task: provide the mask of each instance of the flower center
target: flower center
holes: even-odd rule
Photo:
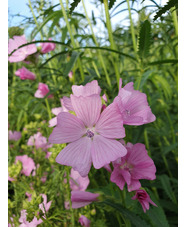
[[[130,172],[133,168],[134,167],[130,164],[126,162],[124,164],[120,166],[120,169],[122,169],[126,170]]]
[[[94,135],[94,133],[88,129],[86,133],[86,136],[90,138],[92,138]]]
[[[130,116],[130,110],[125,110],[126,115],[129,116]]]

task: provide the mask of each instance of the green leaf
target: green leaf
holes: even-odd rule
[[[69,5],[71,5],[70,9],[69,14],[73,14],[72,13],[77,6],[80,2],[82,0],[75,0]]]
[[[164,60],[156,61],[148,63],[148,65],[156,65],[167,64],[172,63],[173,64],[177,64],[178,63],[178,59],[166,59]]]
[[[116,1],[117,0],[110,0],[109,3],[109,10],[112,8]]]
[[[72,52],[72,54],[70,60],[66,66],[64,72],[64,74],[65,76],[69,74],[69,73],[72,69],[74,65],[77,60],[78,56],[79,58],[80,53],[76,52]]]
[[[149,224],[148,224],[138,216],[136,214],[129,210],[124,208],[121,204],[115,203],[113,201],[109,200],[105,200],[103,203],[108,205],[114,208],[121,213],[124,217],[124,218],[128,218],[133,224],[134,226],[139,227],[149,227]]]
[[[142,59],[148,56],[151,42],[151,25],[149,21],[147,20],[145,20],[141,25],[139,34],[138,39],[138,54]]]
[[[168,176],[164,174],[165,175],[162,175],[158,177],[160,180],[164,190],[169,198],[171,199],[173,203],[177,204],[177,201],[171,186],[170,181]]]
[[[156,14],[153,19],[154,21],[158,18],[162,16],[162,15],[168,11],[173,7],[175,7],[177,10],[178,6],[178,0],[169,0],[169,2],[165,3],[167,4],[163,6]]]

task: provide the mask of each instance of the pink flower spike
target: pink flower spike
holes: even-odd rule
[[[36,79],[36,75],[27,69],[28,68],[23,67],[19,69],[15,72],[15,75],[20,77],[21,80],[25,80],[26,79],[31,80],[35,80]]]
[[[42,47],[41,52],[42,53],[44,54],[54,50],[56,48],[56,44],[54,43],[48,43],[44,42],[46,43],[41,43],[40,46]],[[49,40],[52,40],[50,37]]]
[[[44,214],[45,214],[45,210],[47,213],[51,205],[52,201],[49,201],[47,204],[47,196],[44,194],[39,194],[43,197],[43,201],[40,205],[39,203],[39,208],[41,209]]]
[[[88,205],[94,201],[97,201],[97,197],[99,196],[98,192],[97,194],[84,191],[71,191],[71,198],[72,204],[72,208],[78,208],[83,207],[87,205]]]
[[[135,190],[140,189],[141,185],[139,181],[141,179],[153,180],[157,177],[155,176],[156,168],[153,161],[150,157],[149,157],[144,145],[140,143],[133,145],[131,143],[127,143],[126,147],[127,149],[127,155],[113,162],[114,169],[111,175],[111,176],[110,180],[118,185],[118,186],[122,191],[125,184],[126,183],[127,183],[129,192]]]
[[[81,86],[74,85],[73,84],[72,89],[74,96],[78,96],[76,97],[82,96],[84,97],[89,96],[95,94],[100,95],[101,91],[101,88],[99,86],[97,81],[95,80],[91,82],[86,84],[85,86],[79,85]]]
[[[86,177],[91,167],[91,163],[93,162],[94,167],[98,169],[122,156],[126,155],[127,151],[125,147],[120,144],[116,139],[123,138],[125,135],[125,131],[123,127],[122,118],[119,112],[116,104],[110,104],[101,114],[101,96],[94,94],[86,97],[81,96],[79,97],[71,95],[71,100],[73,108],[76,114],[76,117],[72,114],[62,112],[58,114],[57,119],[57,124],[49,138],[49,142],[58,144],[63,143],[70,143],[57,155],[56,161],[60,164],[65,165],[72,166],[74,170],[78,171],[82,177]]]
[[[78,173],[78,171],[73,170],[73,167],[71,170],[70,178],[71,176],[70,183],[70,187],[72,191],[85,191],[87,188],[89,184],[89,180],[88,176],[84,177],[80,177],[82,176]]]
[[[8,58],[9,62],[19,62],[25,60],[27,57],[28,56],[37,52],[37,48],[35,44],[32,44],[25,46],[17,50]],[[20,46],[27,43],[26,39],[24,35],[20,36],[14,36],[13,39],[9,39],[8,48],[8,54],[9,54],[14,50],[18,48]]]
[[[150,203],[155,206],[157,207],[157,206],[150,198],[150,197],[145,190],[139,189],[140,190],[136,190],[136,192],[135,196],[134,196],[130,199],[135,200],[137,199],[140,203],[142,206],[144,212],[146,213],[146,210],[149,210],[149,203]]]
[[[47,85],[43,83],[39,83],[38,88],[39,89],[35,92],[34,96],[37,98],[43,98],[48,94],[50,90],[49,91],[48,85]],[[52,97],[52,95],[49,95],[48,98]]]
[[[9,130],[8,133],[8,140],[17,141],[21,138],[21,132],[15,131],[13,131]]]
[[[82,215],[81,216],[78,221],[81,225],[81,226],[90,227],[90,221],[86,216]]]
[[[19,159],[20,163],[21,161],[22,163],[23,168],[21,172],[22,173],[26,176],[29,176],[33,170],[37,169],[36,168],[35,164],[32,158],[31,158],[26,155],[22,155],[24,156],[16,156],[16,163]]]
[[[152,114],[151,110],[148,104],[146,94],[142,93],[139,91],[134,90],[133,86],[133,82],[130,82],[120,89],[119,92],[118,96],[114,99],[114,103],[116,103],[117,104],[123,119],[123,124],[130,125],[141,125],[149,123],[155,121],[156,118],[154,114]]]

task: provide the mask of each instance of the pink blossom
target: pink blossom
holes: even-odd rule
[[[49,138],[49,142],[56,144],[69,143],[58,155],[56,159],[58,163],[63,165],[72,166],[74,170],[78,171],[82,177],[86,177],[91,167],[92,161],[95,168],[98,169],[122,156],[126,155],[127,151],[125,147],[119,142],[115,139],[123,138],[125,135],[125,130],[123,127],[122,118],[119,112],[117,105],[113,103],[106,108],[101,114],[102,105],[100,95],[94,94],[86,97],[71,95],[71,101],[76,117],[72,114],[64,112],[59,113],[57,117],[57,124]]]
[[[146,213],[146,210],[149,210],[149,203],[150,203],[155,206],[157,207],[157,206],[150,198],[150,197],[145,190],[139,189],[141,190],[136,190],[136,192],[135,196],[134,196],[130,199],[135,200],[137,199],[140,203],[142,206],[144,212]]]
[[[15,72],[15,75],[20,77],[21,80],[25,80],[26,79],[31,80],[35,80],[36,79],[36,75],[27,69],[28,68],[23,67],[19,69]]]
[[[57,116],[60,112],[68,112],[69,110],[65,107],[63,99],[60,99],[61,105],[61,107],[54,108],[52,109],[52,113]],[[57,117],[52,118],[49,122],[49,127],[52,127],[56,125],[57,123]]]
[[[28,197],[28,201],[31,201],[32,197],[32,194],[27,192],[24,194]]]
[[[11,223],[8,223],[8,227],[15,227],[14,223],[12,222],[14,222],[13,217],[10,217]],[[13,215],[14,217],[16,216],[14,215]]]
[[[35,149],[42,148],[44,150],[46,150],[52,146],[52,144],[49,144],[47,141],[46,137],[42,136],[43,135],[39,132],[37,132],[37,133],[30,137],[27,143],[27,145],[31,146],[35,146],[37,148]]]
[[[21,137],[21,132],[15,131],[13,131],[9,130],[8,133],[8,140],[18,141]]]
[[[70,208],[70,202],[69,201],[65,201],[64,203],[65,209],[69,210]]]
[[[48,159],[49,159],[50,155],[51,157],[52,152],[48,152],[47,150],[45,158]]]
[[[45,215],[46,211],[47,213],[51,205],[52,201],[49,201],[47,204],[47,196],[44,194],[39,194],[42,196],[43,200],[43,201],[40,205],[39,203],[39,207]]]
[[[133,82],[131,82],[127,84],[122,88],[120,88],[118,96],[113,101],[117,104],[121,114],[122,114],[123,119],[123,123],[129,125],[141,125],[155,121],[156,118],[154,114],[152,114],[151,110],[148,104],[146,94],[139,92],[141,91],[134,90],[133,86]]]
[[[133,145],[131,143],[127,143],[126,147],[127,149],[127,155],[113,162],[114,169],[111,175],[111,176],[110,180],[118,185],[118,186],[122,191],[125,184],[126,183],[127,183],[128,189],[129,192],[135,190],[139,189],[141,186],[139,179],[142,179],[153,180],[157,177],[155,176],[156,168],[153,161],[150,157],[149,157],[144,145],[140,143]]]
[[[79,223],[80,221],[81,226],[90,227],[90,221],[86,216],[82,215],[81,216],[78,221]]]
[[[28,155],[24,155],[22,156],[16,156],[16,163],[19,159],[20,162],[22,162],[22,166],[23,168],[21,172],[22,173],[26,175],[27,176],[29,176],[31,174],[32,170],[36,169],[35,163],[34,163],[33,159],[27,156]]]
[[[100,195],[98,193],[94,193],[83,191],[71,191],[71,198],[72,204],[72,208],[78,208],[83,207],[87,205],[88,205],[94,201],[97,201],[97,197]]]
[[[9,62],[19,62],[25,60],[27,57],[28,56],[36,52],[37,52],[37,48],[35,44],[29,44],[31,45],[24,46],[17,50],[8,58]],[[20,36],[14,36],[13,39],[9,39],[8,48],[8,54],[10,54],[13,50],[18,48],[20,46],[27,43],[26,39],[24,35]]]
[[[87,188],[89,184],[89,180],[88,176],[84,177],[81,177],[81,176],[77,171],[73,170],[73,167],[71,170],[70,178],[71,176],[70,182],[70,186],[71,190],[76,191],[85,191]]]
[[[43,98],[48,94],[50,90],[49,91],[48,85],[47,85],[43,83],[39,83],[38,88],[39,89],[35,92],[34,96],[37,98]],[[54,97],[53,96],[53,95],[49,95],[48,98]]]
[[[36,220],[38,219],[34,216],[33,220],[30,222],[29,223],[26,219],[28,218],[26,218],[27,214],[26,210],[22,210],[21,213],[21,217],[19,218],[19,222],[22,224],[18,226],[21,227],[36,227],[43,222],[42,219]]]
[[[42,53],[44,54],[54,50],[56,48],[56,44],[54,43],[48,43],[44,42],[46,43],[41,43],[40,46],[42,47],[41,52]],[[50,37],[49,40],[52,40]]]
[[[71,80],[73,76],[73,72],[71,70],[68,75],[68,76]]]
[[[107,102],[107,98],[105,94],[102,96],[102,97],[105,102]]]
[[[44,174],[41,178],[42,183],[45,183],[47,178],[47,174],[49,173],[45,172],[44,173]]]

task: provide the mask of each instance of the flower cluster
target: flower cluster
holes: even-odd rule
[[[152,122],[156,119],[148,104],[146,95],[138,91],[134,90],[132,81],[122,88],[122,82],[120,79],[120,88],[118,94],[110,105],[106,106],[107,99],[105,95],[101,98],[100,94],[101,90],[96,80],[95,80],[83,86],[72,85],[72,93],[69,98],[64,96],[61,100],[62,107],[53,109],[53,112],[57,117],[50,122],[50,126],[56,126],[51,134],[49,138],[49,142],[55,144],[60,144],[67,143],[67,146],[57,155],[56,162],[62,165],[70,166],[83,177],[87,176],[90,170],[92,164],[97,169],[104,167],[108,169],[111,173],[110,180],[115,183],[122,191],[126,182],[129,192],[139,192],[141,187],[140,179],[155,180],[155,176],[156,168],[153,161],[148,155],[145,145],[138,143],[134,145],[130,143],[125,144],[123,139],[125,136],[125,129],[122,125],[142,125]],[[97,199],[100,194],[93,194],[89,192],[73,190],[71,198],[73,208],[77,208],[88,204]],[[150,202],[154,205],[152,201],[145,196],[136,196],[132,199],[137,199],[143,204]],[[142,205],[145,209],[150,208],[146,205]],[[113,170],[109,167],[111,162],[113,166]],[[103,97],[105,102],[102,103]],[[94,197],[92,201],[92,196]]]

